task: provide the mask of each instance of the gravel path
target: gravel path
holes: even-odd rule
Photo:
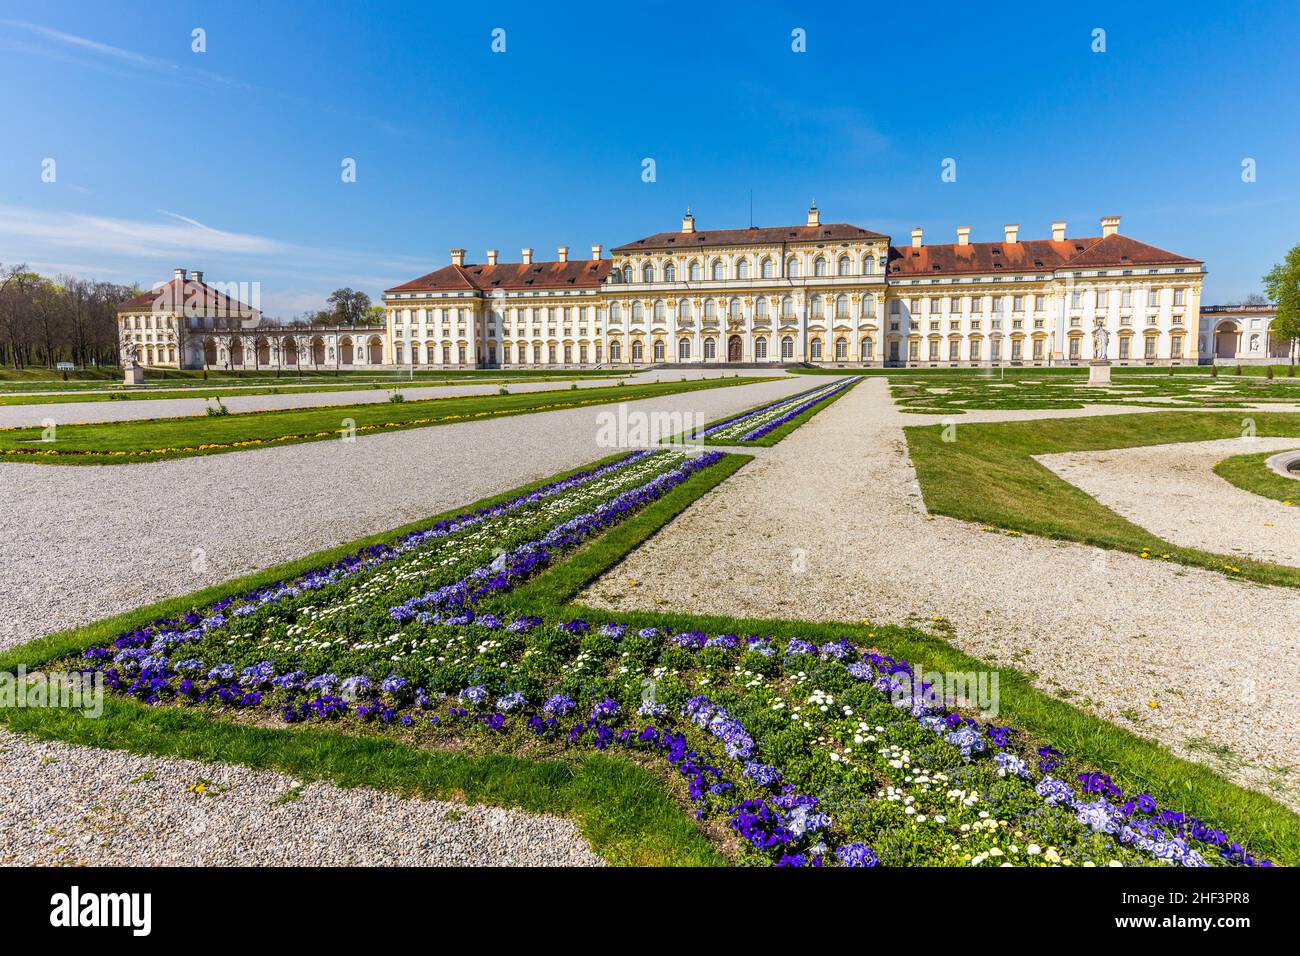
[[[572,821],[508,810],[402,797],[372,789],[344,789],[325,782],[303,783],[285,775],[237,766],[160,758],[38,741],[0,729],[0,754],[5,770],[0,778],[0,865],[289,866],[397,865],[402,866],[603,866]],[[205,793],[190,792],[202,782]]]
[[[0,406],[0,427],[34,426],[54,422],[58,425],[206,415],[207,401],[202,397],[177,398],[117,401],[48,403],[27,405]],[[233,413],[283,409],[379,403],[389,400],[389,387],[296,393],[222,396],[222,402]],[[404,386],[400,383],[392,383],[408,400],[498,394],[498,384],[464,384],[445,386]],[[580,389],[615,385],[616,379],[567,379],[557,381],[511,383],[506,386],[513,393],[568,390],[575,381]],[[629,374],[628,384],[638,384],[718,377],[721,371],[687,369],[679,371],[648,371]],[[775,373],[764,370],[738,370],[742,377],[768,376]],[[801,376],[806,388],[818,383]]]
[[[5,533],[1,535],[0,648],[199,588],[432,515],[608,455],[617,449],[599,445],[600,421],[621,406],[612,404],[364,436],[351,443],[331,441],[127,466],[50,466],[0,462]],[[706,421],[807,389],[807,377],[796,377],[643,400],[626,404],[628,412],[699,413]]]
[[[1230,777],[1300,807],[1295,768],[1300,750],[1300,639],[1300,593],[1076,544],[990,533],[962,521],[926,515],[900,426],[936,423],[896,412],[883,380],[866,381],[698,502],[591,588],[583,600],[602,606],[749,616],[931,624],[932,615],[942,615],[954,645],[985,660],[1037,674],[1036,684],[1104,717],[1159,740],[1181,755],[1210,763]],[[1035,413],[988,412],[957,417],[958,422],[1046,417]]]
[[[1230,456],[1295,449],[1297,438],[1257,438],[1252,441],[1237,439],[1148,446],[1135,448],[1038,456],[1037,460],[1120,515],[1176,545],[1300,567],[1300,508],[1238,488],[1212,472],[1215,464]],[[1151,481],[1157,482],[1158,493],[1151,493]]]

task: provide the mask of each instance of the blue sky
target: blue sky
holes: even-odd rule
[[[956,226],[971,225],[974,240],[1000,239],[1003,223],[1019,222],[1023,239],[1046,236],[1052,219],[1067,219],[1071,235],[1097,235],[1099,216],[1119,213],[1125,234],[1208,261],[1206,302],[1232,301],[1260,289],[1259,277],[1300,238],[1300,78],[1297,3],[969,5],[959,12],[908,4],[840,5],[610,5],[597,14],[543,4],[495,4],[490,12],[439,4],[144,2],[0,2],[0,89],[6,90],[0,146],[0,261],[148,285],[178,266],[201,268],[213,279],[261,282],[263,308],[282,317],[319,306],[330,289],[348,284],[373,294],[446,263],[454,245],[479,262],[489,246],[513,260],[524,245],[548,259],[562,243],[579,256],[675,226],[689,204],[701,228],[747,225],[772,225],[800,221],[814,196],[826,221],[850,221],[907,241],[912,226],[925,227],[927,241],[954,241]],[[341,182],[341,163],[356,160],[357,182]],[[505,29],[506,52],[491,52],[493,29]],[[956,160],[956,182],[941,182],[941,163]],[[206,31],[206,53],[190,50],[195,28]],[[806,31],[806,53],[790,49],[795,28]],[[641,180],[645,158],[655,159],[656,182]],[[1092,52],[1095,28],[1105,29],[1106,52]],[[1245,158],[1256,163],[1256,182],[1241,181]],[[55,159],[55,182],[41,181],[45,159]]]

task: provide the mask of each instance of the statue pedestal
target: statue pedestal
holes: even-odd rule
[[[1111,364],[1108,360],[1092,361],[1089,367],[1089,376],[1088,385],[1093,386],[1109,386],[1111,383]]]
[[[145,379],[143,367],[136,362],[132,362],[125,367],[124,376],[124,385],[140,385],[144,384]]]

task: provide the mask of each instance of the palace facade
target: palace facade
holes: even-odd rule
[[[176,268],[173,279],[121,304],[117,310],[120,348],[132,347],[142,366],[221,370],[328,369],[374,368],[385,365],[384,327],[324,326],[297,327],[263,324],[261,311],[236,298],[240,290],[205,282],[203,272]]]
[[[1119,217],[1101,218],[1099,235],[1069,238],[1065,222],[1054,222],[1049,239],[1020,239],[1018,225],[1007,225],[1000,241],[975,242],[968,227],[957,228],[955,243],[926,243],[921,229],[913,229],[909,245],[893,245],[889,236],[846,223],[823,223],[814,203],[802,225],[701,231],[688,211],[677,231],[658,233],[614,248],[609,259],[594,245],[589,259],[574,260],[563,246],[554,261],[536,261],[526,248],[519,262],[502,262],[492,249],[483,264],[466,264],[464,249],[452,249],[451,264],[384,292],[387,326],[385,362],[404,367],[500,367],[728,363],[944,367],[1085,364],[1092,358],[1092,328],[1100,320],[1110,332],[1109,357],[1118,364],[1178,364],[1198,362],[1203,262],[1123,236]]]
[[[1121,235],[1119,217],[1103,217],[1097,235],[1069,238],[1065,221],[1051,223],[1050,238],[1022,240],[1018,225],[1007,225],[997,241],[974,241],[969,227],[956,228],[955,242],[927,243],[922,229],[912,229],[909,244],[896,246],[887,235],[846,223],[823,223],[815,203],[801,225],[701,231],[688,210],[676,231],[662,232],[577,259],[562,245],[553,260],[537,261],[529,248],[513,263],[488,249],[484,263],[467,263],[464,249],[452,249],[450,264],[384,292],[385,327],[296,327],[271,325],[234,290],[205,282],[202,273],[177,269],[173,280],[119,306],[120,333],[145,365],[211,369],[504,368],[727,364],[930,367],[1086,365],[1093,357],[1093,328],[1100,321],[1109,333],[1108,357],[1116,364],[1159,365],[1220,361],[1263,361],[1286,348],[1270,338],[1271,307],[1201,307],[1205,263]]]

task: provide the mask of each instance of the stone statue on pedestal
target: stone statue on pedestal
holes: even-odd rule
[[[1108,346],[1109,334],[1105,327],[1105,320],[1099,316],[1095,321],[1093,332],[1093,352],[1095,361],[1104,362],[1108,360]]]

